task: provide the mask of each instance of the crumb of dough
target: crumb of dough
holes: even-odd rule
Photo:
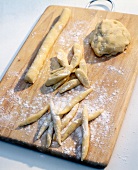
[[[106,55],[110,56],[115,55],[124,51],[129,43],[130,43],[130,38],[131,40],[130,34],[126,28],[123,24],[116,20],[112,20],[106,19],[102,21],[96,26],[95,30],[92,31],[90,40],[91,46],[97,56],[100,57],[104,55]]]

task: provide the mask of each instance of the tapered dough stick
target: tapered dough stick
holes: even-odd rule
[[[83,92],[82,92],[73,98],[67,106],[65,106],[65,107],[62,111],[57,114],[62,115],[63,115],[67,113],[72,109],[74,105],[78,103],[85,98],[88,94],[92,92],[92,88],[91,88],[87,90]]]
[[[83,70],[79,68],[75,70],[75,74],[76,76],[83,85],[85,87],[89,88],[90,86],[89,80],[87,76]]]
[[[79,103],[77,103],[67,115],[65,115],[61,121],[61,129],[64,129],[73,118],[75,115],[78,109],[79,105]]]
[[[63,93],[69,90],[70,90],[75,87],[79,85],[80,83],[81,82],[77,79],[73,79],[69,81],[68,81],[62,85],[59,89],[59,93]]]
[[[54,84],[52,88],[55,90],[62,85],[67,81],[68,81],[69,77],[67,77],[57,83],[55,84]]]
[[[102,109],[100,109],[96,111],[92,114],[89,114],[88,116],[88,120],[89,122],[93,120],[99,116],[100,114],[104,112],[104,110]]]
[[[79,44],[75,43],[73,47],[74,54],[71,61],[70,65],[74,68],[78,66],[80,62],[80,61],[82,58],[82,46]]]
[[[49,108],[49,107],[48,103],[44,108],[35,114],[34,114],[30,116],[23,122],[22,122],[18,125],[19,127],[27,125],[32,123],[36,121],[44,115]]]
[[[60,65],[64,67],[68,66],[69,65],[67,55],[62,49],[60,49],[57,54],[57,58]]]
[[[49,148],[51,144],[52,140],[53,132],[54,131],[53,122],[50,122],[46,135],[46,148]]]
[[[64,8],[62,12],[58,21],[57,22],[49,32],[47,35],[40,48],[35,59],[32,64],[25,76],[25,80],[30,83],[34,83],[36,80],[41,69],[42,68],[47,56],[49,52],[59,35],[62,31],[68,22],[71,15],[71,10],[67,8]]]
[[[48,78],[45,84],[46,86],[50,86],[55,84],[62,80],[63,79],[70,75],[71,72],[69,70],[65,69],[63,70],[61,70],[58,74],[57,72],[53,74],[53,75]]]
[[[50,104],[50,109],[52,117],[53,123],[55,134],[56,141],[57,141],[60,146],[61,144],[61,121],[60,116],[57,115],[55,110],[53,101],[51,99]]]
[[[88,151],[89,145],[90,135],[88,121],[88,112],[86,106],[84,106],[82,114],[82,135],[83,133],[82,138],[82,150],[81,161],[82,161],[86,158]]]
[[[83,70],[86,75],[87,75],[87,66],[86,62],[84,58],[83,58],[80,60],[79,67],[82,71]]]
[[[41,127],[37,135],[36,140],[38,140],[43,134],[47,129],[48,128],[51,121],[51,114],[49,114],[44,122]]]
[[[75,130],[77,128],[81,125],[82,121],[82,119],[80,118],[78,119],[77,119],[74,121],[70,122],[67,128],[66,127],[64,131],[64,128],[62,132],[61,130],[61,137],[62,143],[67,137],[68,139],[68,135],[69,137]]]
[[[79,103],[77,103],[68,114],[64,116],[64,118],[63,115],[60,115],[60,117],[62,120],[61,120],[61,130],[63,130],[73,118],[74,117],[77,111],[79,106]],[[53,139],[56,140],[56,137],[55,134],[53,135]],[[63,117],[63,118],[62,117]]]
[[[64,129],[61,131],[61,140],[63,141],[71,135],[75,130],[77,128],[82,124],[82,118],[79,118],[74,121],[70,122],[68,126]],[[98,116],[105,110],[101,109],[94,112],[94,113],[89,115],[88,118],[89,121],[91,121],[98,117]]]

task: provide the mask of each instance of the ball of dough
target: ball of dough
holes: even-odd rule
[[[103,55],[109,55],[107,56],[115,55],[118,53],[123,52],[126,48],[126,47],[130,42],[130,34],[123,24],[116,20],[112,20],[106,19],[97,24],[97,25],[94,31],[92,31],[91,36],[91,46],[97,56],[101,57]]]

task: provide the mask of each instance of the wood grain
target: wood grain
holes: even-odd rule
[[[80,162],[81,152],[81,142],[82,132],[80,127],[68,138],[66,140],[60,148],[56,143],[53,143],[51,148],[46,149],[45,138],[45,133],[42,137],[41,140],[34,142],[34,138],[40,126],[47,116],[47,114],[42,117],[39,121],[23,128],[17,129],[18,123],[26,118],[26,117],[35,113],[44,107],[51,97],[53,98],[56,109],[64,108],[62,107],[74,96],[84,89],[80,86],[69,92],[67,92],[63,95],[58,94],[54,96],[54,93],[44,85],[48,77],[52,61],[56,62],[55,58],[59,48],[68,53],[68,59],[70,60],[72,52],[72,45],[76,42],[84,45],[84,55],[88,68],[88,76],[90,80],[90,84],[94,91],[88,96],[86,100],[82,101],[80,105],[80,110],[84,103],[87,105],[89,114],[92,114],[98,108],[106,110],[103,114],[89,124],[90,130],[90,145],[87,157],[82,163],[85,163],[92,166],[105,167],[108,163],[112,154],[129,102],[137,75],[138,65],[138,60],[137,56],[138,50],[137,46],[138,42],[138,36],[136,28],[138,28],[138,16],[134,15],[93,10],[69,7],[72,11],[72,15],[68,24],[58,38],[52,49],[47,57],[47,59],[36,82],[32,85],[25,82],[24,79],[25,74],[35,57],[38,50],[44,38],[53,24],[56,22],[63,8],[62,6],[50,6],[45,11],[22,47],[11,65],[0,83],[0,138],[12,142],[31,148],[62,157],[75,161]],[[111,58],[97,58],[94,54],[88,42],[90,32],[94,29],[96,24],[105,18],[118,20],[126,26],[132,36],[131,43],[125,53],[123,53]]]

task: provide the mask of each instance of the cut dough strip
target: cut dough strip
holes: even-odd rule
[[[59,35],[62,31],[68,22],[71,15],[71,10],[67,8],[64,8],[58,21],[57,22],[49,32],[47,35],[40,48],[35,59],[32,64],[25,76],[25,81],[29,82],[30,83],[34,83],[36,80],[42,67],[49,52]]]
[[[82,118],[79,118],[74,121],[70,122],[68,126],[64,129],[62,130],[61,135],[61,140],[63,141],[71,135],[75,130],[77,128],[82,124]],[[88,121],[91,121],[98,117],[103,111],[102,109],[97,111],[95,111],[92,115],[91,113],[88,117]]]
[[[65,107],[62,111],[57,114],[59,115],[63,115],[69,112],[74,106],[74,105],[78,103],[85,98],[88,94],[92,92],[92,88],[91,88],[87,90],[74,97],[66,107],[65,105]]]
[[[51,144],[52,140],[53,130],[54,132],[53,122],[50,122],[46,135],[46,148],[49,148]]]
[[[69,65],[67,55],[62,49],[60,49],[57,54],[57,58],[60,65],[64,67],[68,66]]]
[[[45,84],[47,86],[55,85],[55,84],[59,82],[65,78],[70,76],[71,72],[73,71],[73,67],[70,65],[67,66],[63,68],[65,69],[58,70],[52,74],[50,76],[47,80]]]
[[[87,66],[86,62],[84,58],[82,58],[79,64],[79,68],[84,71],[84,72],[87,76]]]
[[[57,141],[59,144],[60,146],[61,144],[61,121],[60,116],[57,115],[55,109],[53,101],[51,99],[50,104],[50,109],[53,121],[54,129],[55,133],[55,137]]]
[[[74,54],[71,61],[70,65],[74,68],[76,68],[79,64],[82,57],[82,46],[79,44],[75,43],[73,47]]]
[[[88,117],[88,112],[86,107],[85,105],[82,113],[82,131],[83,135],[82,140],[82,150],[81,161],[83,161],[86,157],[88,152],[89,144],[90,133],[89,132]]]
[[[68,81],[62,85],[59,89],[59,93],[63,93],[69,90],[70,90],[75,87],[79,85],[80,83],[81,82],[77,79],[73,79],[69,81]]]
[[[17,126],[21,127],[32,123],[36,121],[44,115],[49,108],[49,105],[46,105],[43,109],[38,112],[37,113],[30,116],[23,122],[22,122]]]
[[[87,76],[83,70],[79,68],[77,70],[76,68],[75,74],[76,76],[83,85],[84,87],[89,88],[90,86],[89,80]]]
[[[53,74],[52,73],[52,77],[51,75],[47,80],[45,84],[46,86],[50,86],[55,84],[62,80],[63,79],[70,75],[71,72],[67,69],[65,67],[65,69],[60,71],[60,72],[57,73],[57,72]]]

